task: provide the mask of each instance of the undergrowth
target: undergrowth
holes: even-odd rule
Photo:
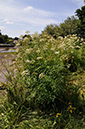
[[[30,41],[30,36],[20,39],[16,45],[19,46],[17,50],[17,57],[14,61],[13,59],[13,63],[10,67],[9,74],[6,74],[7,80],[8,80],[6,84],[4,86],[6,90],[7,94],[6,96],[7,97],[2,100],[2,104],[0,108],[0,114],[1,112],[0,119],[1,123],[0,127],[3,129],[11,129],[15,128],[22,129],[51,129],[49,128],[56,129],[84,129],[85,125],[85,101],[84,96],[85,98],[84,89],[84,80],[82,80],[83,74],[85,77],[85,42],[82,41],[81,43],[76,35],[72,35],[72,36],[69,35],[64,38],[63,37],[59,37],[56,39],[45,33],[41,33],[43,34],[36,36],[35,35],[31,36],[31,40]]]

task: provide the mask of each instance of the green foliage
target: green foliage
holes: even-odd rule
[[[59,24],[61,25],[55,25],[57,24],[52,25],[54,24],[48,25],[47,26],[44,31],[46,32],[55,38],[57,38],[59,36],[63,36],[64,37],[71,34],[71,35],[74,34],[79,34],[80,33],[79,30],[80,21],[73,16],[70,17],[69,17],[62,23]]]
[[[84,99],[82,100],[80,97],[81,86],[80,85],[77,81],[78,78],[74,79],[75,75],[76,75],[85,70],[85,42],[80,43],[80,42],[76,35],[69,35],[64,38],[60,36],[56,39],[55,39],[50,35],[48,35],[45,31],[41,34],[36,36],[36,35],[31,36],[32,40],[30,40],[30,35],[29,37],[25,37],[16,44],[16,45],[20,47],[16,50],[17,52],[17,57],[11,66],[8,75],[6,75],[8,80],[6,88],[7,96],[6,94],[7,99],[3,102],[1,110],[2,113],[1,118],[3,118],[1,126],[2,127],[12,129],[10,128],[14,128],[17,126],[21,128],[41,128],[42,126],[42,129],[47,128],[69,128],[67,127],[73,128],[82,125],[77,123],[75,125],[73,120],[77,120],[76,116],[78,116],[79,112],[83,113],[85,104]],[[30,110],[32,111],[36,109],[38,113],[41,112],[41,115],[37,114],[36,116],[36,120],[28,120],[33,117],[29,115]],[[81,124],[84,120],[79,116],[77,121],[81,120]],[[83,104],[79,102],[83,102],[84,106],[80,106]],[[42,117],[46,115],[45,119]],[[84,125],[83,123],[82,126]]]
[[[2,35],[0,32],[0,44],[12,44],[13,39],[9,37],[7,36],[9,35]]]
[[[5,102],[0,110],[1,114],[0,117],[1,115],[2,121],[0,126],[3,127],[5,128],[3,129],[10,129],[16,127],[17,127],[18,123],[20,123],[22,121],[22,117],[24,117],[24,112],[25,108],[23,107],[22,106],[19,110],[19,104],[18,106],[16,102],[15,102],[11,104],[9,104],[9,103],[5,101]]]
[[[81,9],[77,9],[76,11],[76,15],[77,15],[80,21],[80,27],[79,25],[80,35],[81,37],[85,38],[85,6],[82,6]]]
[[[60,26],[61,30],[61,34],[60,35],[64,37],[67,35],[69,35],[72,34],[70,35],[74,34],[78,34],[79,33],[78,30],[79,23],[80,23],[78,19],[76,19],[73,15],[71,18],[69,17],[63,22],[65,23],[61,23]]]

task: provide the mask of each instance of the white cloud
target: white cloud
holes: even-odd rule
[[[22,10],[25,12],[23,13],[27,14],[25,13],[30,14],[33,16],[42,17],[49,17],[54,15],[54,13],[52,12],[45,11],[41,9],[33,8],[32,6],[28,6]]]
[[[7,24],[15,24],[13,22],[7,19],[5,19],[3,20],[1,21],[4,22]]]
[[[33,7],[32,6],[28,6],[22,10],[26,11],[24,12],[27,12],[33,9]]]
[[[80,7],[84,5],[84,0],[72,0],[76,5],[80,6]]]
[[[6,24],[13,24],[13,22],[9,21],[7,21]]]
[[[5,20],[6,24],[13,24],[15,21],[16,23],[19,22],[17,23],[21,22],[25,22],[30,24],[39,25],[44,25],[52,23],[56,23],[58,22],[51,17],[55,15],[53,14],[55,13],[47,11],[35,8],[31,6],[27,6],[26,8],[22,8],[10,6],[7,5],[9,4],[5,5],[7,4],[0,4],[0,18],[3,19],[8,19],[6,22]]]
[[[36,30],[40,31],[43,28],[48,24],[55,23],[57,23],[56,17],[54,18],[52,18],[56,15],[54,14],[56,13],[47,11],[41,9],[35,8],[31,6],[23,7],[13,5],[8,3],[6,4],[5,5],[3,1],[2,4],[0,0],[0,24],[2,25],[0,29],[4,32],[2,33],[5,33],[12,37],[22,35],[20,34],[25,34],[26,29],[27,30],[30,30],[32,34]],[[13,24],[13,26],[8,26],[11,24]],[[6,26],[6,30],[5,28],[4,26]],[[5,1],[7,0],[2,0]]]

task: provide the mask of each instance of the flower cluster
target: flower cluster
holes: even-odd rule
[[[56,116],[57,119],[61,114],[62,113],[57,113]]]
[[[21,74],[22,76],[29,75],[30,75],[30,74],[28,70],[24,70]]]
[[[71,105],[73,104],[71,102],[67,103],[69,104],[68,109],[69,112],[71,113],[75,110],[77,109]]]
[[[46,74],[43,73],[39,74],[39,79],[44,77],[45,75]]]
[[[26,54],[29,54],[34,50],[31,48],[27,49],[26,50]]]

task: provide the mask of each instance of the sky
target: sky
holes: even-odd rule
[[[64,20],[66,20],[68,16],[71,17],[73,15],[75,15],[75,11],[80,8],[84,5],[84,0],[0,0],[0,29],[2,34],[6,34],[10,37],[14,38],[15,37],[19,37],[20,35],[24,35],[26,31],[30,31],[30,34],[32,34],[37,31],[39,32],[37,33],[41,33],[41,31],[43,31],[47,25],[54,24],[58,24],[64,22]]]

